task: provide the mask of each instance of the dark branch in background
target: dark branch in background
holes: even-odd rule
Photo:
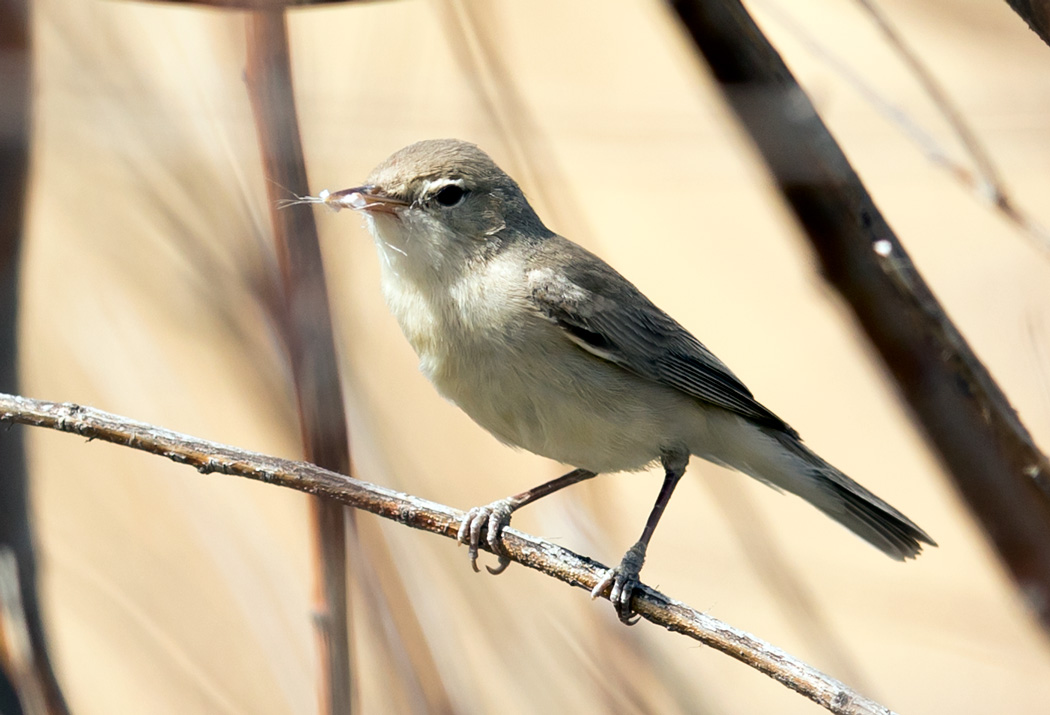
[[[1005,397],[931,293],[849,163],[783,61],[737,0],[679,0],[671,5],[722,88],[725,98],[749,133],[822,262],[824,276],[848,302],[940,458],[1045,629],[1050,631],[1050,464],[1036,446]]]
[[[0,391],[17,391],[17,338],[19,257],[24,227],[24,210],[28,164],[31,96],[31,61],[28,8],[24,0],[0,0],[0,178]],[[4,672],[4,661],[12,662],[0,643],[0,712],[15,715],[21,710],[17,697],[38,702],[42,699],[50,713],[64,713],[68,711],[49,658],[37,589],[37,568],[30,522],[28,483],[23,429],[0,431],[0,547],[14,559],[21,619],[28,640],[25,653],[29,661],[18,673]],[[0,608],[13,607],[0,593]],[[31,688],[39,697],[33,699],[24,691]]]
[[[249,13],[247,29],[247,83],[263,159],[278,264],[280,268],[284,299],[274,318],[290,363],[298,407],[301,435],[306,459],[338,473],[351,472],[347,425],[318,236],[312,211],[286,212],[277,211],[278,186],[304,196],[309,190],[295,107],[285,16],[282,10]],[[311,500],[312,534],[316,560],[315,623],[319,640],[322,685],[321,713],[339,715],[352,712],[353,694],[350,651],[347,567],[347,517],[342,504],[324,499]]]
[[[145,451],[197,469],[202,474],[216,473],[238,476],[302,491],[376,514],[407,526],[437,534],[458,542],[457,532],[465,514],[449,507],[349,477],[307,463],[290,461],[218,444],[71,403],[59,404],[0,393],[0,422],[30,425],[61,431]],[[834,713],[846,715],[888,715],[890,711],[782,651],[742,631],[669,598],[644,585],[636,591],[633,606],[642,617],[673,632],[681,633],[757,669]],[[507,527],[502,533],[503,548],[512,560],[588,592],[607,574],[607,567],[554,544]]]
[[[1006,0],[1010,6],[1046,44],[1050,46],[1050,4],[1043,0]]]

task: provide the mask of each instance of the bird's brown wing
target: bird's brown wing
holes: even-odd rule
[[[541,313],[565,332],[566,338],[588,352],[635,374],[681,391],[709,404],[737,413],[760,424],[797,436],[793,429],[754,398],[746,386],[708,349],[678,323],[649,300],[630,282],[599,258],[573,243],[555,236],[533,250],[547,254],[544,260],[529,263],[552,268],[533,268],[528,275],[531,298]]]

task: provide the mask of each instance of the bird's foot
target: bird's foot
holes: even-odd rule
[[[647,544],[639,541],[627,551],[618,567],[610,569],[592,590],[591,595],[592,599],[600,596],[609,588],[609,599],[613,605],[621,622],[627,625],[632,625],[638,621],[640,616],[636,615],[631,607],[631,603],[634,590],[640,583],[638,578],[645,559]]]
[[[502,499],[487,505],[471,508],[462,521],[457,536],[459,543],[468,545],[471,564],[475,572],[479,571],[477,564],[478,553],[483,531],[485,540],[491,551],[499,557],[499,564],[494,568],[486,566],[490,574],[497,575],[503,572],[511,562],[500,541],[502,529],[509,524],[512,513],[518,505],[512,499]]]

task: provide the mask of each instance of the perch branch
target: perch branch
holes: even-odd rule
[[[464,513],[446,506],[326,470],[308,463],[291,461],[222,445],[71,403],[54,403],[0,393],[0,421],[48,428],[142,450],[193,467],[203,474],[218,473],[243,477],[322,496],[409,526],[455,540]],[[833,712],[848,715],[889,715],[889,710],[772,645],[644,586],[635,591],[634,608],[643,618],[670,631],[681,633],[747,664]],[[513,561],[589,592],[607,572],[607,567],[564,548],[507,527],[502,534],[503,548]]]

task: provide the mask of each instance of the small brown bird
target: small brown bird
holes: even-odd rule
[[[594,590],[595,597],[606,589],[622,622],[632,622],[631,600],[652,534],[692,454],[742,472],[770,486],[796,494],[895,559],[914,558],[932,539],[908,518],[812,452],[789,425],[757,401],[741,381],[699,341],[600,258],[546,228],[515,182],[475,145],[456,140],[421,141],[395,153],[376,168],[362,187],[323,195],[316,201],[362,211],[379,250],[384,295],[402,330],[420,358],[420,368],[440,392],[501,441],[577,468],[564,476],[520,494],[470,510],[459,531],[474,566],[482,537],[500,558],[499,574],[509,562],[501,548],[500,533],[516,509],[562,488],[605,472],[640,470],[659,460],[666,472],[663,485],[640,538]]]

